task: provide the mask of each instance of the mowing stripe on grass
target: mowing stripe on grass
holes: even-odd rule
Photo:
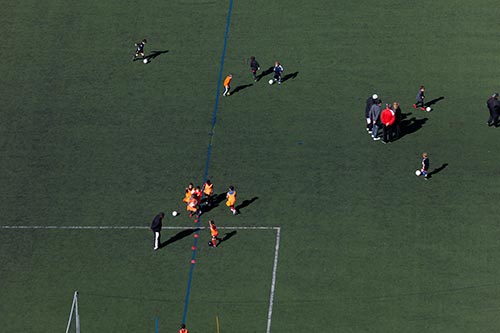
[[[225,59],[226,49],[229,31],[233,0],[230,0],[229,2],[223,46],[221,57],[221,61],[218,81],[217,82],[217,88],[212,118],[211,130],[209,134],[209,141],[207,149],[207,153],[205,167],[203,178],[203,183],[205,183],[207,179],[211,156],[212,142],[214,134],[214,130],[216,123],[218,106]],[[191,288],[194,268],[195,267],[197,250],[197,244],[199,237],[199,229],[195,234],[190,269],[188,277],[187,287],[183,315],[181,323],[186,323]],[[200,216],[196,220],[198,228],[200,227]]]

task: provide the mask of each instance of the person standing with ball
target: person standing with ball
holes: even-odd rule
[[[422,155],[422,163],[421,161],[422,166],[420,170],[421,174],[422,175],[423,175],[425,180],[428,180],[428,173],[430,162],[429,163],[428,153],[424,152]]]
[[[284,70],[284,69],[278,60],[277,62],[276,60],[274,67],[273,72],[274,70],[274,81],[277,81],[279,85],[280,84],[282,83],[282,74]]]
[[[155,251],[159,249],[160,243],[160,234],[162,227],[162,221],[165,215],[162,211],[157,215],[156,215],[152,222],[151,227],[152,232],[153,230],[154,236],[154,248],[153,248]]]

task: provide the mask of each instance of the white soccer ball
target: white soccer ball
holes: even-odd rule
[[[174,216],[174,217],[178,215],[178,212],[176,211],[172,211],[172,216]]]
[[[430,107],[426,107],[426,111],[429,112],[433,109]]]
[[[271,79],[267,82],[271,85],[275,82],[273,81],[275,80]]]
[[[143,63],[146,64],[150,61],[146,58],[144,60],[143,58]]]
[[[421,171],[420,170],[416,170],[415,173],[416,176],[420,176],[421,175]]]

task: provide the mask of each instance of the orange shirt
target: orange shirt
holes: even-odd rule
[[[229,86],[232,79],[232,77],[228,75],[228,77],[227,75],[224,81],[224,85],[225,87]]]
[[[212,237],[214,237],[218,236],[218,231],[216,226],[214,225],[216,224],[211,224],[210,227],[210,229]]]
[[[179,333],[188,333],[188,330],[184,328],[182,329],[181,330],[180,328]]]
[[[203,187],[203,192],[207,195],[211,195],[213,192],[213,184],[209,184],[205,183]]]
[[[236,200],[236,191],[229,191],[226,196],[227,198],[226,206],[233,206],[235,204]]]

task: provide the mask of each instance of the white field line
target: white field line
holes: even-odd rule
[[[276,230],[276,240],[272,276],[267,323],[266,333],[271,333],[271,322],[273,309],[276,281],[278,263],[281,231],[281,227],[261,227],[257,226],[241,227],[236,226],[232,227],[218,227],[218,229],[245,230]],[[13,229],[52,230],[114,230],[118,229],[125,230],[139,229],[145,230],[150,228],[146,226],[16,226],[0,225],[0,229]],[[196,226],[190,227],[185,227],[165,226],[161,229],[179,230],[198,229]],[[208,229],[205,227],[199,227],[199,229]]]
[[[270,295],[270,299],[268,313],[267,326],[266,333],[270,333],[271,331],[271,322],[273,307],[275,290],[277,270],[279,253],[280,239],[281,228],[277,226],[276,233],[276,241],[274,259],[271,288]]]
[[[103,226],[85,225],[0,225],[0,229],[44,229],[77,230],[95,230],[118,229],[126,230],[129,229],[149,229],[149,227],[143,226],[115,226],[107,225]],[[217,229],[245,230],[280,230],[280,227],[217,227]],[[199,229],[196,226],[188,227],[179,227],[163,226],[162,229],[178,230]],[[201,229],[209,229],[206,227],[199,227]]]
[[[126,230],[129,229],[151,229],[146,226],[18,226],[0,225],[0,229],[54,229],[69,230],[73,229],[78,230],[95,230],[118,229]],[[276,230],[280,231],[280,227],[271,227],[251,226],[247,227],[235,226],[226,226],[224,227],[218,227],[218,229],[245,230]],[[199,228],[195,226],[189,227],[163,226],[162,229],[179,230],[197,229]],[[208,228],[207,227],[198,227],[203,230]]]

